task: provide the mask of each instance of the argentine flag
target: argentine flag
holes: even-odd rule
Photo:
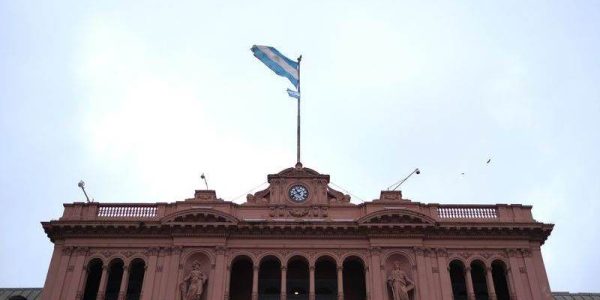
[[[270,68],[273,71],[278,75],[288,78],[291,82],[296,88],[298,87],[299,77],[298,63],[289,59],[280,53],[279,51],[272,47],[266,46],[254,45],[251,49],[255,57],[257,58]]]

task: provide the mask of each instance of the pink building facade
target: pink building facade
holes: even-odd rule
[[[210,190],[197,190],[193,198],[171,203],[67,203],[61,218],[41,224],[55,246],[42,295],[43,300],[276,300],[438,300],[471,300],[492,299],[547,300],[552,298],[540,248],[552,231],[553,225],[541,223],[533,219],[530,205],[455,205],[425,204],[403,199],[400,192],[382,191],[379,199],[357,205],[350,203],[350,197],[329,187],[329,176],[299,165],[268,176],[269,188],[247,196],[246,203],[238,204],[220,199]]]

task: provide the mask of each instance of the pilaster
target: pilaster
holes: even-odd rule
[[[83,295],[83,287],[84,283],[87,278],[87,272],[85,262],[89,249],[84,247],[78,247],[75,251],[76,257],[72,273],[71,281],[69,285],[69,290],[65,299],[78,299],[79,295]]]
[[[371,257],[370,264],[371,270],[373,270],[371,278],[371,285],[373,288],[371,292],[371,296],[375,299],[383,299],[383,291],[385,291],[385,282],[382,282],[382,272],[381,267],[382,269],[381,256],[381,248],[377,247],[371,247],[370,250],[370,259]]]
[[[227,249],[222,246],[216,246],[215,249],[216,258],[214,271],[212,277],[208,279],[211,284],[212,288],[211,295],[210,299],[223,299],[224,295],[224,283],[226,280],[227,273],[225,262],[225,253]]]
[[[142,293],[141,300],[153,300],[153,292],[155,284],[154,285],[156,274],[158,255],[158,248],[154,247],[150,247],[145,251],[145,255],[148,259],[146,266],[146,269],[144,273],[144,280],[142,288]]]
[[[51,296],[50,300],[60,300],[63,287],[64,287],[67,273],[67,269],[69,265],[71,256],[75,248],[71,246],[66,246],[62,247],[60,255],[61,257],[59,266],[54,279],[54,285]]]
[[[531,251],[528,249],[521,249],[520,251],[523,257],[525,264],[527,275],[530,285],[530,289],[532,292],[532,300],[543,300],[540,293],[541,289],[536,274],[536,269],[533,262],[532,257]]]
[[[442,248],[436,249],[437,256],[438,268],[440,279],[440,284],[442,296],[442,300],[453,300],[452,286],[451,283],[449,271],[448,269],[449,267],[447,259],[448,255],[447,250]]]
[[[175,299],[179,289],[177,287],[180,276],[180,274],[182,271],[180,267],[180,260],[182,252],[182,247],[177,246],[170,248],[170,263],[168,269],[166,273],[168,280],[166,295],[166,299]]]
[[[429,284],[427,278],[426,268],[427,266],[424,257],[424,248],[414,248],[414,252],[416,257],[417,265],[417,272],[418,276],[417,291],[420,300],[432,299],[430,296],[430,291]]]

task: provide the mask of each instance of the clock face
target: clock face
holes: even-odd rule
[[[301,185],[295,185],[290,188],[288,193],[291,200],[297,203],[300,203],[305,201],[308,197],[308,190],[305,186]]]

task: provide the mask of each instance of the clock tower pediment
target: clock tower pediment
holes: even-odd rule
[[[330,176],[326,174],[322,174],[312,169],[303,167],[299,165],[295,167],[285,169],[275,174],[269,174],[268,179],[269,187],[263,190],[247,196],[247,205],[262,205],[301,206],[345,205],[350,205],[350,196],[333,189],[329,186],[330,180]]]

